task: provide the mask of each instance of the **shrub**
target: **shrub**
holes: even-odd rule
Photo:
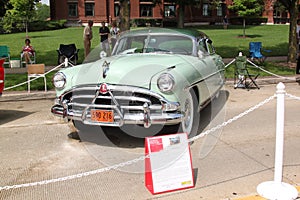
[[[36,31],[49,30],[53,30],[60,29],[65,27],[66,20],[60,20],[56,21],[37,21],[29,23],[29,31]]]
[[[163,27],[177,27],[177,23],[176,19],[164,19],[163,22]]]
[[[162,19],[145,18],[140,18],[138,19],[132,19],[131,21],[131,25],[134,27],[149,27],[149,26],[153,27],[157,27],[161,25],[162,21]]]

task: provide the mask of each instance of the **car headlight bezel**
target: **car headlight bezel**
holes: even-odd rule
[[[65,87],[66,83],[66,77],[64,73],[62,72],[58,72],[53,76],[52,81],[53,84],[56,89],[63,89]]]
[[[171,74],[167,73],[162,73],[164,74],[161,74],[157,80],[157,85],[160,91],[166,93],[171,92],[174,88],[175,84],[175,80],[173,76]]]

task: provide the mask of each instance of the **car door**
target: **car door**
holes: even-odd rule
[[[203,78],[203,79],[198,86],[199,87],[200,95],[200,104],[204,103],[212,97],[218,90],[222,84],[221,82],[222,76],[219,72],[223,72],[222,68],[223,64],[221,58],[218,54],[215,53],[215,50],[210,39],[206,38],[201,38],[198,42],[198,58],[200,65],[200,71]]]

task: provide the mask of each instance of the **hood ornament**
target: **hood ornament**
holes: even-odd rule
[[[109,68],[110,63],[109,63],[106,61],[105,60],[102,66],[103,70],[103,75],[102,73],[103,78],[106,78]]]

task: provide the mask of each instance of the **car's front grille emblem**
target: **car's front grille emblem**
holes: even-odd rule
[[[106,94],[108,91],[107,85],[104,83],[103,82],[100,86],[99,91],[101,94]]]

